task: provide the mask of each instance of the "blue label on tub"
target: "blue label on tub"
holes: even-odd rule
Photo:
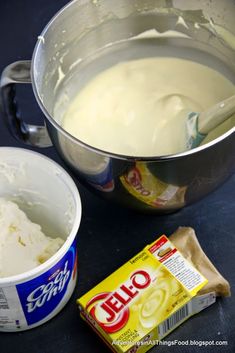
[[[69,282],[72,276],[75,276],[76,266],[76,240],[75,240],[68,251],[62,259],[48,271],[29,281],[16,285],[17,291],[28,325],[31,325],[43,319],[51,313],[58,305],[64,296]]]

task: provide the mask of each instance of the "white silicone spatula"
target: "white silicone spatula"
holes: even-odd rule
[[[235,113],[235,94],[229,98],[217,104],[205,111],[200,113],[192,112],[188,115],[186,124],[187,144],[187,148],[190,149],[194,148],[200,145],[200,144],[210,131],[211,131],[230,117]]]

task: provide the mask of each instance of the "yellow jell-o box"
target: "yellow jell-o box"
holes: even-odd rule
[[[81,315],[103,339],[114,352],[143,353],[150,349],[156,342],[165,336],[180,323],[190,316],[186,305],[208,281],[204,278],[181,254],[168,239],[164,234],[162,236],[134,257],[78,300]]]

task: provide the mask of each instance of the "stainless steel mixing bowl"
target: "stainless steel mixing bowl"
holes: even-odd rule
[[[13,135],[20,140],[28,144],[39,147],[49,146],[52,142],[61,156],[83,183],[95,192],[109,200],[113,200],[137,209],[159,213],[174,211],[201,198],[218,187],[234,172],[235,162],[235,144],[234,127],[206,145],[187,152],[169,156],[141,157],[118,155],[97,149],[78,140],[65,131],[60,125],[62,114],[79,89],[95,74],[119,61],[149,56],[172,56],[192,58],[219,70],[235,83],[235,41],[231,33],[235,33],[235,2],[228,0],[197,1],[163,0],[81,0],[71,2],[55,15],[38,38],[33,55],[32,61],[15,62],[7,67],[2,74],[1,85],[7,123]],[[19,116],[15,102],[14,91],[14,84],[32,82],[34,93],[38,103],[45,115],[45,126],[37,126],[26,124]],[[137,36],[152,28],[163,34],[154,38],[148,35]],[[173,38],[168,30],[176,30],[179,34]]]

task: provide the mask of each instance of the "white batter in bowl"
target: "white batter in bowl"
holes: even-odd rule
[[[186,121],[188,113],[192,111],[200,112],[212,106],[222,100],[235,94],[235,86],[219,72],[205,65],[189,60],[171,57],[157,57],[129,61],[120,63],[102,72],[88,82],[72,101],[65,112],[62,122],[63,128],[75,137],[91,146],[113,153],[131,156],[158,156],[178,153],[186,150]]]

